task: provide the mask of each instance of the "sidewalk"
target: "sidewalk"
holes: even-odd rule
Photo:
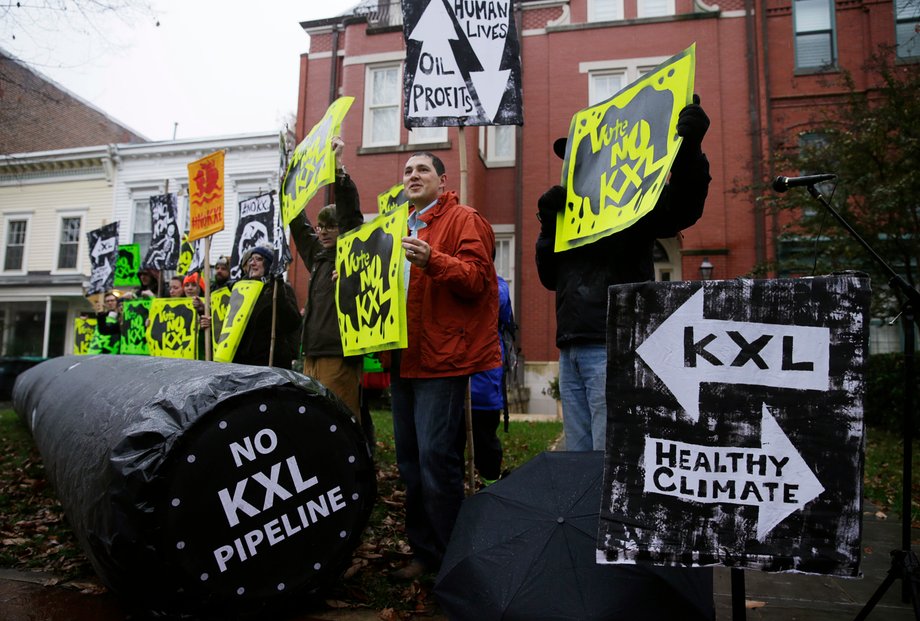
[[[889,551],[900,548],[900,523],[892,518],[882,519],[867,503],[863,521],[863,579],[846,579],[796,574],[770,574],[753,571],[744,571],[747,605],[746,620],[753,621],[844,621],[853,620],[884,579],[890,566]],[[112,594],[84,594],[72,586],[58,584],[54,576],[0,569],[0,617],[5,621],[121,621],[126,619],[126,613]],[[900,602],[901,581],[896,581],[868,617],[868,621],[909,621],[915,619],[911,606]],[[378,611],[363,609],[308,611],[290,618],[286,621],[375,621],[381,619]],[[730,570],[716,567],[714,593],[717,621],[732,621]],[[446,615],[437,614],[415,616],[417,620],[446,621]],[[920,533],[914,531],[914,542],[920,537]]]

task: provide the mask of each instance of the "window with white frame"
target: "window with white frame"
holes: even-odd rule
[[[6,220],[6,233],[3,271],[23,271],[24,267],[25,251],[29,221],[29,217],[11,217]]]
[[[152,235],[152,220],[149,197],[137,198],[133,199],[134,210],[132,224],[132,232],[131,243],[138,244],[140,251],[140,256],[144,258],[149,248]]]
[[[640,18],[645,18],[666,16],[670,16],[675,14],[674,0],[637,0],[637,16]]]
[[[58,248],[58,253],[56,265],[58,270],[72,270],[78,267],[80,240],[82,228],[83,216],[75,214],[73,215],[61,215],[60,220],[60,232]]]
[[[836,65],[834,23],[834,0],[794,0],[793,9],[795,32],[795,55],[796,69],[816,69]]]
[[[400,140],[401,97],[402,93],[400,75],[401,63],[381,65],[370,65],[366,67],[364,126],[363,146],[367,147],[398,145]]]
[[[589,73],[589,106],[595,105],[609,98],[619,91],[627,84],[625,70],[615,70],[613,71],[597,71]]]
[[[595,22],[622,20],[624,15],[623,6],[623,0],[589,0],[588,5],[588,22]]]
[[[492,226],[495,236],[495,257],[494,262],[497,272],[508,284],[512,305],[512,309],[516,308],[514,297],[514,280],[515,266],[514,253],[515,249],[514,240],[515,238],[513,225],[499,225],[497,224]]]
[[[434,144],[447,142],[448,138],[448,127],[414,127],[409,132],[408,142],[413,145]]]
[[[920,0],[895,0],[895,10],[897,53],[898,58],[911,58],[920,57]]]
[[[480,156],[488,167],[507,167],[515,165],[516,157],[516,125],[498,125],[496,126],[479,126],[479,150]]]
[[[588,73],[588,105],[595,105],[606,100],[666,60],[668,56],[625,59],[615,59],[583,62],[579,64],[579,73]]]

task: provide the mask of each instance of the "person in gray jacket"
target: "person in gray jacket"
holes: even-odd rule
[[[341,157],[345,143],[337,136],[332,139],[336,170],[334,189],[336,202],[321,209],[317,216],[317,225],[313,226],[303,211],[291,221],[291,232],[298,252],[310,273],[307,298],[304,310],[301,350],[304,360],[303,373],[314,378],[331,390],[349,407],[356,419],[360,420],[360,385],[362,366],[362,356],[344,357],[338,322],[335,297],[335,267],[336,241],[339,234],[360,226],[363,222],[357,188],[342,164]]]

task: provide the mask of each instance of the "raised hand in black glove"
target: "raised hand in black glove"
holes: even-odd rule
[[[544,229],[551,229],[555,228],[557,213],[563,210],[565,206],[566,194],[566,190],[562,186],[556,185],[547,190],[538,200],[538,217]]]
[[[693,94],[693,103],[684,107],[679,113],[677,123],[677,134],[683,138],[682,150],[685,148],[692,147],[694,151],[700,150],[702,141],[710,125],[710,119],[700,105],[700,98],[697,94]]]

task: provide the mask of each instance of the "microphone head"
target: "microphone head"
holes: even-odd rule
[[[773,190],[779,193],[785,192],[789,189],[787,183],[787,177],[777,176],[774,180],[772,184]]]

